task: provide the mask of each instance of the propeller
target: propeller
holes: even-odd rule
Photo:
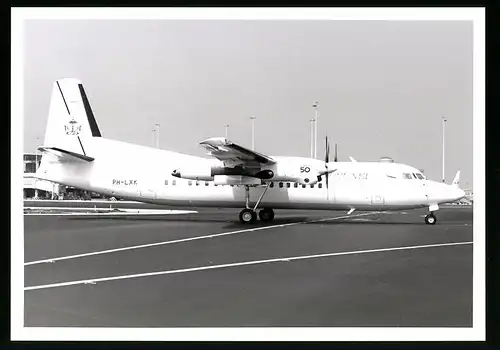
[[[325,136],[325,166],[326,174],[325,172],[326,182],[326,187],[328,190],[329,175],[329,171],[328,166],[329,160],[330,148],[328,140],[328,136]]]
[[[322,179],[321,177],[324,175],[326,179],[326,187],[328,190],[329,181],[329,177],[328,175],[333,172],[337,170],[335,169],[330,170],[328,166],[329,161],[330,157],[330,145],[328,140],[328,136],[326,136],[325,139],[325,159],[324,164],[325,168],[324,172],[323,170],[319,176],[318,174],[318,181],[321,181]]]

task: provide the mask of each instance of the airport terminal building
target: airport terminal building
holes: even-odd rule
[[[58,192],[58,189],[56,190],[55,186],[44,181],[37,180],[34,176],[36,170],[40,164],[40,158],[41,158],[38,154],[26,153],[23,156],[23,196],[25,199],[38,198],[50,198]]]
[[[60,185],[47,181],[36,179],[34,176],[39,165],[40,165],[41,155],[34,153],[25,153],[23,156],[23,199],[76,199],[89,200],[93,198],[104,198],[104,196],[86,191],[67,186]]]

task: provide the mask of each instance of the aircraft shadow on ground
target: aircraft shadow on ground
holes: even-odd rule
[[[83,216],[66,218],[69,220],[76,220],[93,221],[97,220],[118,221],[149,221],[172,222],[226,223],[225,228],[231,228],[240,229],[282,225],[287,224],[303,222],[308,225],[421,225],[425,222],[409,221],[400,222],[383,220],[377,218],[363,220],[355,218],[338,219],[334,220],[316,221],[321,219],[310,218],[302,216],[289,216],[281,218],[277,217],[272,222],[263,222],[258,220],[253,224],[242,224],[237,219],[220,216],[203,217],[203,215],[194,215],[187,214],[183,215],[172,215],[150,216],[115,216],[87,217]]]

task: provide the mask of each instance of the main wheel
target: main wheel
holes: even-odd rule
[[[252,223],[256,221],[257,215],[253,210],[249,209],[244,209],[240,212],[239,217],[240,221],[243,223]]]
[[[274,218],[274,213],[273,209],[269,208],[265,208],[261,210],[260,209],[259,216],[260,220],[264,222],[273,220]]]
[[[425,220],[426,224],[433,225],[437,222],[437,219],[433,214],[429,214],[425,216]]]

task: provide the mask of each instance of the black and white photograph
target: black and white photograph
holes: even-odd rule
[[[12,216],[12,339],[29,340],[485,340],[484,98],[484,9],[480,8],[280,8],[12,8],[12,134]]]

